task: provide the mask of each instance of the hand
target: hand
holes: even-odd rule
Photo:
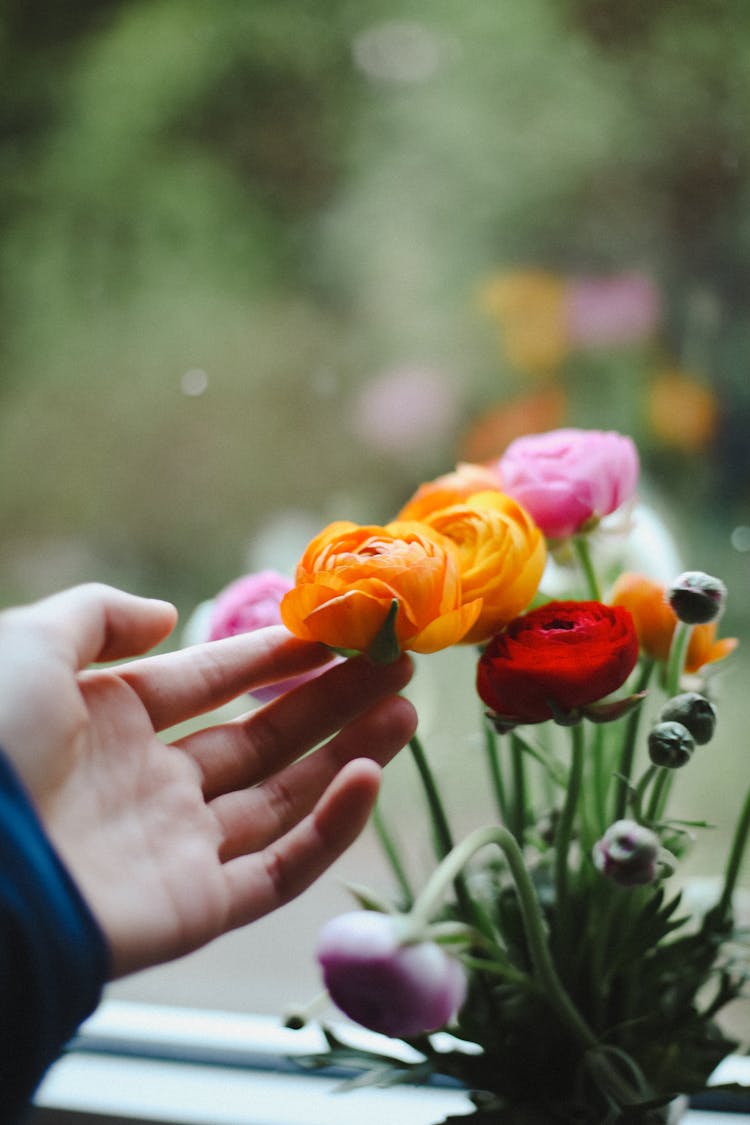
[[[104,586],[82,586],[0,614],[0,743],[26,784],[50,835],[110,942],[114,977],[181,955],[282,905],[305,889],[346,849],[365,825],[378,791],[380,769],[408,740],[417,724],[412,706],[396,694],[409,679],[411,668],[407,658],[379,668],[362,659],[344,662],[262,708],[166,743],[156,733],[216,708],[256,686],[297,675],[331,659],[325,648],[296,640],[279,627],[105,668],[89,669],[91,663],[118,661],[146,652],[173,630],[177,612],[167,603],[138,598]]]

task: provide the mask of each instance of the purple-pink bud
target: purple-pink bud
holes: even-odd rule
[[[368,1029],[393,1037],[411,1037],[441,1028],[455,1017],[466,996],[466,974],[460,963],[432,941],[402,942],[404,917],[363,910],[350,912],[334,918],[323,927],[318,940],[317,954],[326,987],[334,1003],[349,1017]]]
[[[727,590],[723,582],[719,579],[700,571],[688,571],[681,574],[673,583],[668,592],[668,600],[677,617],[682,621],[691,625],[707,623],[716,619],[721,615],[726,600]]]
[[[604,835],[594,846],[592,856],[595,866],[599,872],[623,886],[635,886],[653,882],[656,878],[661,848],[660,840],[653,831],[631,820],[618,820],[609,826]]]

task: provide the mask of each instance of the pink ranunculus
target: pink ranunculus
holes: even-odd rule
[[[241,577],[233,582],[217,595],[212,604],[208,622],[209,640],[217,640],[282,623],[279,608],[282,597],[295,585],[289,578],[273,570],[268,569]],[[331,664],[279,682],[254,689],[251,693],[259,702],[267,702],[317,676]]]
[[[527,510],[548,539],[566,538],[584,529],[588,524],[615,511],[633,496],[638,479],[639,461],[636,447],[630,438],[615,432],[569,429],[560,429],[521,437],[511,443],[497,464],[503,489]]]
[[[319,935],[317,954],[326,987],[333,1002],[348,1016],[370,1030],[393,1037],[413,1037],[433,1031],[452,1021],[466,998],[467,978],[462,965],[441,946],[430,940],[403,943],[401,939],[403,917],[365,910],[355,910],[329,920]]]

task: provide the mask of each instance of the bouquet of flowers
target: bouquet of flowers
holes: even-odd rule
[[[214,605],[214,636],[280,620],[297,636],[324,643],[340,658],[364,652],[372,661],[392,661],[403,649],[426,655],[455,644],[477,646],[476,691],[482,706],[483,759],[498,814],[456,842],[427,754],[417,736],[410,744],[424,792],[435,856],[434,872],[415,892],[382,817],[375,821],[397,888],[393,901],[356,887],[357,908],[326,924],[316,951],[330,998],[355,1022],[414,1047],[415,1061],[356,1050],[327,1028],[330,1052],[321,1062],[353,1061],[382,1081],[415,1080],[434,1072],[455,1077],[471,1092],[476,1111],[454,1121],[519,1125],[667,1122],[678,1097],[701,1090],[721,1059],[738,1047],[718,1026],[715,1016],[742,991],[747,978],[746,953],[733,904],[750,824],[750,792],[743,803],[715,900],[697,917],[684,909],[671,877],[704,824],[686,823],[669,814],[675,780],[713,736],[718,712],[707,670],[730,654],[737,641],[716,638],[726,591],[719,578],[689,570],[664,585],[637,572],[598,573],[596,539],[604,519],[624,538],[632,528],[640,460],[631,439],[616,433],[564,430],[518,438],[494,464],[467,465],[421,486],[388,526],[329,525],[306,547],[293,582],[268,572],[236,582]],[[544,593],[553,565],[569,579],[565,597]]]

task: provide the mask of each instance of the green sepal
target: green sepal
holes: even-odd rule
[[[381,627],[368,648],[366,654],[373,663],[380,664],[389,664],[398,659],[401,651],[396,637],[395,624],[399,606],[399,599],[393,599],[387,615]]]

